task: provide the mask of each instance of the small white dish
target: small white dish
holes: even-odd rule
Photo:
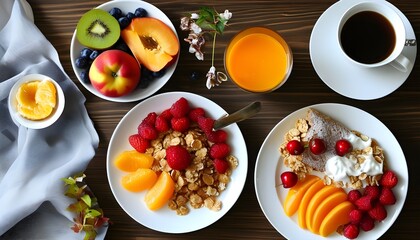
[[[104,95],[97,90],[90,84],[85,82],[79,77],[82,70],[76,67],[75,62],[84,46],[80,44],[76,37],[76,30],[74,31],[70,46],[70,57],[73,70],[80,83],[90,92],[98,97],[109,101],[118,102],[131,102],[140,100],[149,97],[163,87],[172,76],[176,68],[179,58],[179,53],[176,60],[172,65],[167,67],[164,75],[151,81],[149,85],[145,88],[137,88],[132,92],[126,95],[119,97],[109,97]],[[150,17],[156,18],[162,21],[171,28],[178,39],[178,36],[176,30],[170,19],[159,9],[153,5],[144,1],[134,0],[116,0],[114,1],[110,1],[100,5],[97,8],[108,11],[115,7],[120,8],[124,13],[133,12],[140,7],[145,9]]]
[[[324,83],[336,92],[349,98],[361,100],[371,100],[383,97],[393,92],[397,89],[405,82],[413,68],[416,57],[417,46],[404,47],[403,53],[410,61],[406,72],[402,72],[393,67],[389,64],[381,67],[371,68],[367,68],[354,64],[342,53],[336,36],[340,17],[347,9],[354,5],[364,1],[365,0],[342,0],[335,3],[324,12],[317,21],[311,34],[310,41],[310,57],[315,70]],[[404,22],[406,29],[406,35],[407,39],[415,39],[415,33],[410,23],[403,13],[390,3],[386,1],[380,1],[388,5],[398,13]]]
[[[358,131],[376,140],[385,152],[385,158],[389,168],[397,174],[399,180],[397,186],[392,188],[397,200],[396,204],[386,207],[388,215],[386,219],[381,222],[376,222],[373,230],[367,232],[361,231],[357,239],[365,240],[378,239],[389,229],[396,220],[402,210],[407,195],[409,180],[408,170],[406,160],[403,152],[397,140],[390,130],[379,120],[367,112],[351,106],[340,104],[326,103],[305,107],[290,114],[278,123],[270,132],[264,141],[257,156],[254,178],[255,190],[259,204],[267,219],[278,232],[288,239],[304,239],[325,240],[326,238],[312,233],[299,227],[296,214],[289,218],[284,212],[283,206],[288,190],[280,186],[280,174],[285,171],[290,170],[284,164],[278,148],[284,140],[284,136],[290,129],[294,127],[297,119],[305,118],[308,108],[314,108],[340,122],[350,129]],[[334,233],[327,237],[329,239],[347,239],[344,236]]]
[[[168,108],[181,97],[186,98],[192,107],[201,107],[205,109],[206,115],[216,119],[228,113],[211,100],[195,94],[184,92],[169,92],[153,96],[139,103],[126,114],[121,120],[115,129],[110,140],[108,149],[106,162],[108,181],[113,194],[115,198],[123,210],[136,221],[146,227],[160,232],[171,233],[185,233],[195,231],[206,227],[212,224],[224,216],[234,206],[242,191],[247,177],[248,165],[248,159],[246,143],[240,130],[236,122],[222,129],[228,133],[228,143],[232,149],[232,154],[238,159],[239,165],[233,172],[231,176],[231,180],[228,184],[226,190],[219,195],[218,199],[222,201],[222,207],[220,211],[213,211],[205,207],[197,209],[191,208],[189,214],[182,216],[178,216],[175,211],[166,206],[156,211],[152,211],[148,209],[144,201],[145,191],[137,193],[130,192],[123,188],[121,184],[121,179],[126,173],[116,168],[114,162],[117,156],[123,151],[133,149],[129,143],[128,139],[130,135],[137,133],[137,129],[139,122],[151,112],[159,113]]]
[[[65,97],[62,89],[58,83],[54,80],[46,75],[38,74],[30,74],[25,76],[24,76],[15,83],[12,88],[9,95],[8,102],[8,106],[9,112],[13,120],[16,125],[21,125],[31,129],[40,129],[45,128],[51,125],[58,120],[62,113],[64,109],[65,103]],[[40,120],[30,120],[20,115],[17,109],[17,104],[16,95],[19,88],[22,83],[38,80],[40,81],[45,80],[50,80],[54,85],[57,91],[57,104],[55,108],[50,116],[44,119]]]

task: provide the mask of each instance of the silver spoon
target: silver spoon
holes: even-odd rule
[[[261,109],[261,103],[259,102],[254,102],[237,111],[231,114],[227,114],[223,116],[216,120],[215,120],[214,124],[213,129],[216,130],[220,129],[233,123],[239,122],[243,120],[247,119],[253,116],[258,113]]]

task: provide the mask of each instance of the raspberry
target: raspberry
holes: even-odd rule
[[[160,115],[161,116],[166,119],[169,120],[173,117],[170,111],[170,109],[165,109],[167,110],[162,111]]]
[[[380,192],[381,191],[378,186],[366,186],[364,191],[364,195],[366,196],[370,196],[372,199],[373,200],[377,200],[379,198]]]
[[[197,122],[201,130],[207,134],[212,132],[213,127],[214,123],[214,120],[210,118],[206,117],[198,117],[198,118]]]
[[[149,140],[153,140],[157,138],[158,137],[158,133],[154,126],[154,125],[155,124],[151,125],[144,123],[145,124],[140,124],[138,128],[138,134],[143,138]]]
[[[367,231],[369,231],[373,229],[375,224],[374,225],[374,220],[367,214],[365,214],[362,218],[359,224],[359,226],[362,230]]]
[[[381,186],[389,188],[393,188],[398,182],[398,178],[395,173],[389,170],[387,171],[385,171],[379,183],[380,183]]]
[[[197,107],[199,108],[195,108],[190,111],[188,115],[190,119],[191,120],[195,122],[199,121],[198,120],[198,117],[203,117],[205,116],[205,112],[203,108]]]
[[[349,239],[354,239],[358,237],[359,233],[359,227],[353,224],[348,224],[344,227],[343,234],[344,236]]]
[[[348,200],[354,204],[356,201],[357,200],[362,196],[361,192],[355,189],[348,192]]]
[[[177,170],[183,170],[187,168],[190,165],[191,161],[191,157],[188,151],[183,147],[179,145],[175,145],[177,146],[169,146],[166,150],[166,159],[168,164],[172,169]]]
[[[170,128],[170,126],[167,119],[166,120],[163,116],[159,115],[156,119],[155,123],[155,127],[158,132],[165,132],[169,130]]]
[[[225,143],[214,143],[210,148],[210,150],[209,154],[211,158],[216,159],[222,159],[226,157],[230,153],[230,149],[231,150],[229,145]]]
[[[177,117],[178,118],[183,117],[187,115],[190,109],[188,101],[184,98],[182,97],[179,99],[173,104],[172,105],[170,109],[170,113],[171,113],[173,117]]]
[[[139,152],[143,153],[147,151],[145,150],[150,147],[150,142],[147,140],[143,138],[138,134],[134,134],[134,135],[129,136],[129,142],[132,147]]]
[[[392,205],[396,203],[396,200],[395,195],[394,195],[392,190],[388,188],[382,188],[379,198],[379,202],[383,205]]]
[[[363,212],[362,211],[358,209],[353,209],[355,210],[350,211],[349,216],[350,222],[354,224],[358,224],[361,220],[363,216]]]
[[[219,174],[223,174],[228,170],[229,166],[228,162],[226,160],[220,159],[214,159],[213,163],[216,170]]]
[[[369,216],[373,218],[375,220],[380,221],[384,220],[387,216],[387,213],[385,208],[382,204],[378,202],[373,207],[373,208],[368,211]]]
[[[155,121],[157,117],[157,114],[155,112],[151,112],[142,120],[141,125],[146,124],[153,126],[155,125]]]
[[[227,137],[227,133],[223,130],[219,129],[221,130],[213,131],[206,133],[208,140],[214,143],[221,143],[226,142]]]
[[[358,209],[364,211],[368,211],[372,209],[372,200],[370,196],[362,196],[362,197],[358,199],[353,203],[356,205]]]
[[[180,132],[184,132],[188,130],[190,125],[190,121],[189,118],[185,117],[181,117],[179,118],[175,117],[171,119],[171,126],[173,130]]]

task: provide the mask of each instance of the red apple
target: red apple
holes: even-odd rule
[[[123,51],[114,49],[112,50],[107,50],[101,53],[93,62],[89,71],[89,76],[92,86],[105,96],[112,97],[119,97],[128,94],[134,90],[140,81],[140,66],[134,57]]]

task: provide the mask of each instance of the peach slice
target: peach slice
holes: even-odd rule
[[[355,207],[352,203],[348,201],[344,201],[332,209],[326,216],[322,222],[319,229],[319,234],[324,237],[325,237],[331,234],[336,231],[339,226],[346,224],[350,221],[349,216],[350,211],[351,211],[356,208]]]
[[[320,179],[310,186],[304,195],[300,203],[298,210],[298,223],[301,228],[306,229],[306,212],[308,205],[310,201],[316,193],[324,187],[325,187],[324,180]]]
[[[285,214],[290,217],[291,216],[298,210],[302,198],[309,187],[318,180],[320,178],[314,175],[307,175],[303,180],[299,181],[296,185],[289,189],[288,193],[284,202],[283,207]]]
[[[171,28],[158,19],[150,17],[146,17],[142,18],[137,18],[133,19],[129,26],[121,31],[121,36],[132,52],[139,63],[143,65],[148,69],[155,72],[159,71],[172,62],[172,61],[178,53],[180,48],[178,38]]]
[[[153,164],[154,158],[150,154],[142,153],[139,152],[135,150],[127,150],[129,151],[124,151],[118,155],[114,163],[117,168],[123,171],[129,172],[133,172],[140,168],[151,168],[152,164]]]
[[[323,220],[332,209],[347,199],[347,195],[344,191],[339,191],[332,194],[323,200],[319,205],[315,211],[312,218],[312,222],[311,229],[312,227],[312,232],[318,234],[320,226]]]
[[[175,184],[173,180],[168,172],[163,171],[159,176],[158,179],[154,185],[150,188],[146,194],[145,198],[145,202],[147,206],[149,209],[154,211],[159,209],[164,206],[173,195],[175,188]]]
[[[131,172],[122,177],[121,182],[122,186],[129,191],[134,192],[139,192],[143,190],[149,189],[154,185],[157,180],[157,175],[153,170],[146,168],[140,168],[135,171],[136,172]]]

